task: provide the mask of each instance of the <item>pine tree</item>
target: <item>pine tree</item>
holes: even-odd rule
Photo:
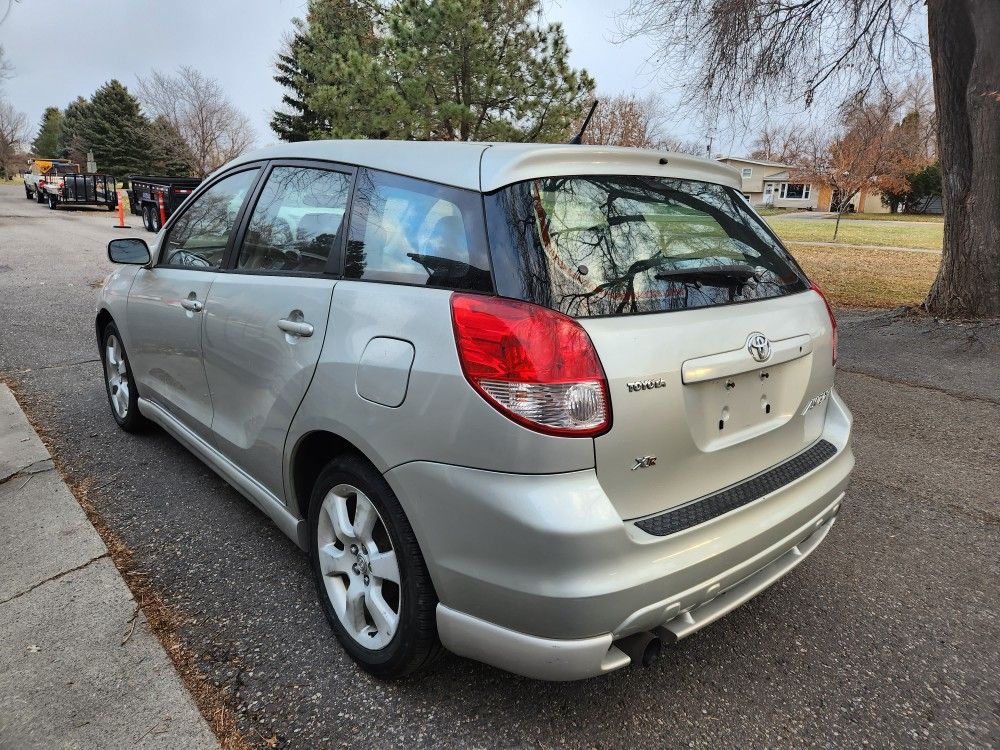
[[[81,130],[90,103],[84,98],[80,96],[66,107],[63,113],[60,128],[57,151],[60,157],[68,159],[72,162],[80,165],[82,170],[86,165],[86,151]]]
[[[348,46],[370,52],[374,43],[374,22],[372,8],[357,0],[308,0],[306,20],[293,19],[294,31],[285,41],[283,49],[277,56],[274,80],[287,90],[281,97],[286,111],[277,110],[272,115],[271,128],[283,141],[294,141],[330,137],[332,133],[330,124],[308,104],[308,98],[315,88],[314,61],[333,50],[345,50]]]
[[[561,25],[537,23],[541,8],[539,0],[393,0],[378,10],[374,35],[345,34],[338,18],[310,17],[307,25],[312,47],[298,57],[303,79],[315,81],[306,90],[305,103],[329,125],[329,133],[336,137],[370,137],[437,140],[563,141],[568,138],[571,126],[588,105],[595,84],[586,72],[569,67],[569,51]]]
[[[38,158],[56,158],[58,154],[58,141],[62,117],[62,113],[58,107],[47,107],[44,111],[38,133],[32,144],[32,151]]]
[[[149,128],[151,142],[150,165],[150,170],[153,174],[173,177],[185,177],[191,175],[193,160],[189,149],[180,132],[164,117],[159,116],[151,122]]]
[[[80,128],[83,146],[93,151],[99,170],[121,178],[133,173],[147,172],[149,168],[151,139],[148,120],[141,112],[138,102],[118,80],[112,80],[98,89],[91,98]]]

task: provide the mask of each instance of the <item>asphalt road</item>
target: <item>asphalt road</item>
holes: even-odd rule
[[[166,599],[192,616],[180,633],[212,681],[236,694],[243,733],[251,741],[276,735],[282,747],[721,747],[886,746],[990,747],[1000,742],[1000,629],[997,621],[1000,515],[1000,327],[941,324],[923,317],[888,313],[843,314],[838,387],[855,413],[857,468],[840,520],[814,556],[767,592],[700,633],[668,649],[652,669],[631,669],[581,683],[546,685],[454,657],[445,658],[431,674],[402,683],[383,683],[358,673],[338,646],[320,613],[304,556],[259,513],[161,430],[137,438],[118,431],[108,411],[93,336],[94,287],[110,269],[103,249],[108,238],[121,235],[108,212],[52,211],[25,200],[19,187],[0,187],[0,376],[13,384],[72,481],[94,478],[92,498],[105,521],[134,551],[137,564]]]

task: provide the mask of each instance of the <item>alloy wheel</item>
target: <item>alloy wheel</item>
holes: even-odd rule
[[[318,520],[317,539],[319,562],[328,598],[344,630],[365,649],[377,650],[387,646],[399,628],[401,607],[400,573],[396,552],[383,519],[368,496],[356,487],[348,484],[340,484],[333,487],[324,498]]]
[[[112,407],[119,419],[125,419],[128,414],[130,394],[128,372],[128,368],[120,341],[116,335],[112,334],[106,339],[105,352],[105,371]]]

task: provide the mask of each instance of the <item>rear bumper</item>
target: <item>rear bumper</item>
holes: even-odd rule
[[[385,474],[414,527],[440,599],[438,625],[443,644],[452,651],[518,673],[543,679],[577,679],[602,674],[630,663],[613,642],[631,634],[658,629],[663,637],[681,638],[717,619],[781,577],[808,555],[827,534],[840,507],[854,462],[849,440],[850,414],[836,396],[830,405],[823,437],[838,449],[831,460],[768,495],[710,521],[665,537],[652,536],[619,517],[592,470],[553,475],[514,475],[422,462],[406,463]]]
[[[632,659],[615,645],[616,635],[611,633],[584,639],[560,640],[527,635],[468,615],[439,604],[437,613],[438,632],[444,645],[456,654],[488,663],[514,673],[541,680],[566,681],[598,676],[629,665]],[[668,641],[679,640],[712,623],[771,585],[804,560],[825,538],[833,524],[842,499],[842,494],[831,507],[807,527],[811,532],[805,539],[790,547],[764,567],[693,609],[679,614],[684,595],[656,603],[637,614],[654,634]]]

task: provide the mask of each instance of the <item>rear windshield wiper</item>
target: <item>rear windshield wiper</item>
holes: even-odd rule
[[[748,265],[737,264],[721,265],[686,268],[677,268],[662,272],[655,275],[656,280],[690,283],[707,286],[727,287],[744,285],[752,279],[759,280],[757,271]]]

